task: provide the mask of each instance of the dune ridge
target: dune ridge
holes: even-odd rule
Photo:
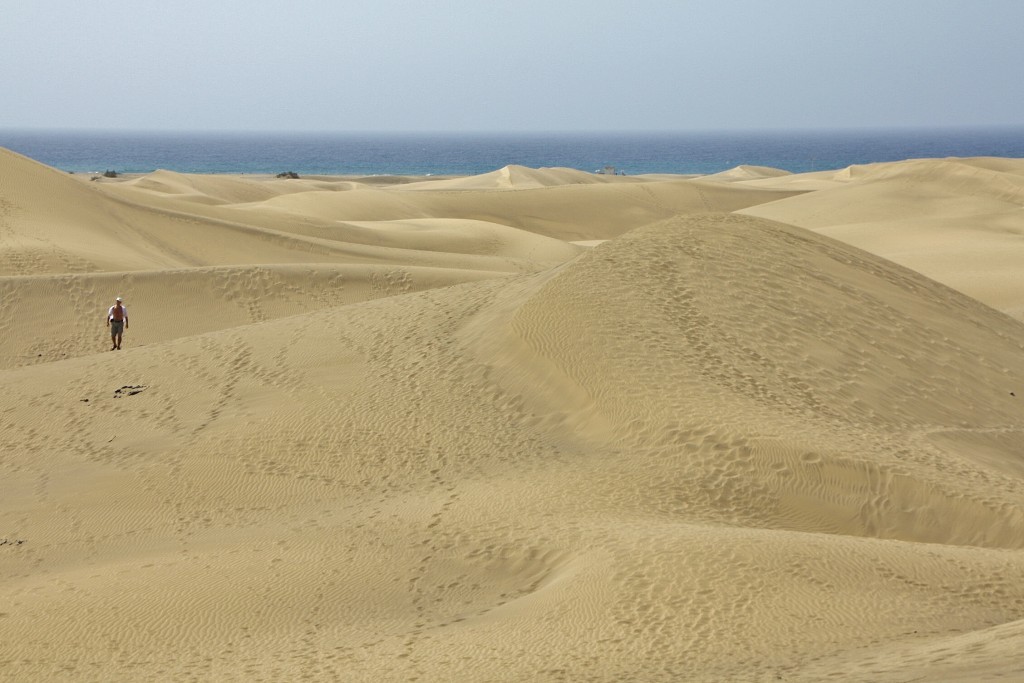
[[[741,210],[745,213],[773,219],[818,231],[885,257],[960,290],[1019,319],[1024,319],[1024,285],[1018,276],[1024,245],[1021,240],[1024,209],[1024,160],[983,158],[953,159],[914,160],[846,169],[832,174],[840,182],[805,194]],[[796,188],[788,177],[761,187]]]
[[[1024,510],[1024,323],[953,285],[963,270],[933,278],[863,248],[880,221],[918,237],[920,254],[935,248],[914,217],[953,220],[978,233],[976,253],[992,255],[985,210],[1000,215],[1012,243],[1019,164],[1014,160],[925,160],[803,177],[746,167],[718,178],[608,177],[592,183],[573,170],[513,168],[492,177],[370,184],[356,178],[262,179],[157,174],[92,183],[5,152],[0,158],[0,341],[4,398],[0,408],[0,625],[6,635],[0,677],[12,680],[573,680],[814,681],[997,680],[1024,676]],[[101,316],[117,294],[125,296],[132,322],[123,351],[110,352]],[[849,240],[821,234],[848,215]]]

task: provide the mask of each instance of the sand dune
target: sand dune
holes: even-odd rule
[[[163,193],[139,187],[147,178],[101,184],[101,189],[119,199],[208,219],[268,228],[313,237],[332,233],[341,222],[391,221],[433,218],[474,220],[494,223],[561,240],[609,239],[644,225],[679,214],[736,210],[799,194],[800,190],[731,186],[696,179],[601,176],[568,169],[506,169],[482,176],[381,186],[349,180],[223,180],[213,175],[190,178],[188,194],[175,191]],[[285,185],[288,190],[265,190],[262,197],[236,203],[241,194],[232,182]],[[501,181],[506,171],[515,179],[511,183]],[[600,179],[582,183],[581,178]]]
[[[729,170],[707,176],[705,178],[730,182],[760,180],[762,179],[783,177],[791,175],[789,172],[769,167],[745,165],[741,165]]]
[[[137,346],[278,318],[303,314],[313,316],[326,308],[496,276],[494,272],[458,269],[310,263],[299,265],[224,266],[152,271],[0,278],[0,337],[4,341],[0,367],[14,367],[66,359],[109,349],[109,340],[99,333],[113,296],[130,291],[129,334]]]
[[[620,176],[596,174],[573,169],[559,168],[546,168],[534,169],[516,165],[509,165],[493,172],[472,176],[441,181],[430,181],[405,185],[403,189],[454,190],[484,190],[493,189],[512,190],[531,189],[576,184],[595,184],[613,182],[636,182],[641,180]]]
[[[932,278],[819,232],[840,224],[865,242],[883,222],[927,259],[943,220],[980,233],[973,259],[992,258],[997,223],[1012,244],[1018,165],[1012,160],[922,161],[800,177],[751,168],[716,178],[608,178],[588,184],[574,171],[510,169],[510,184],[490,177],[379,184],[344,178],[286,180],[157,174],[108,182],[70,177],[6,152],[0,159],[0,342],[4,399],[0,406],[0,621],[5,635],[0,677],[11,680],[360,680],[973,681],[1024,677],[1024,324],[948,284],[961,270]],[[114,294],[125,295],[131,319],[123,352],[107,352],[102,316]],[[756,212],[813,224],[811,230],[748,214]]]
[[[818,191],[746,209],[746,213],[809,228],[837,238],[907,266],[947,284],[1020,319],[1024,319],[1024,282],[1019,275],[1024,256],[1024,160],[974,159],[916,160],[848,169],[839,173],[841,185],[830,189],[817,186]],[[778,183],[762,187],[796,189],[792,183]]]

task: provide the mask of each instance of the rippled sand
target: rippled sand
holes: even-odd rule
[[[710,177],[604,177],[563,169],[506,168],[483,176],[443,179],[275,178],[156,174],[111,180],[68,175],[0,150],[0,634],[0,680],[162,680],[968,681],[1024,678],[1024,281],[1024,161],[999,159],[919,160],[799,175],[749,166]],[[119,294],[131,314],[123,351],[111,351],[103,315]]]

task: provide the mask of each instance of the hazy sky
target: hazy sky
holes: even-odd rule
[[[1024,0],[504,0],[158,0],[26,0],[6,2],[0,16],[0,128],[56,127],[158,130],[388,131],[678,130],[1024,124]]]

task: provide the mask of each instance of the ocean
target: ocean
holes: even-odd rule
[[[274,174],[291,171],[303,175],[463,175],[489,172],[511,164],[533,167],[563,167],[592,171],[610,166],[625,174],[657,173],[710,174],[741,165],[770,166],[795,173],[842,168],[855,164],[918,158],[985,156],[1024,157],[1024,127],[1011,128],[959,129],[648,133],[440,134],[270,133],[187,133],[0,130],[0,146],[67,172],[147,173],[161,168],[181,172]]]

